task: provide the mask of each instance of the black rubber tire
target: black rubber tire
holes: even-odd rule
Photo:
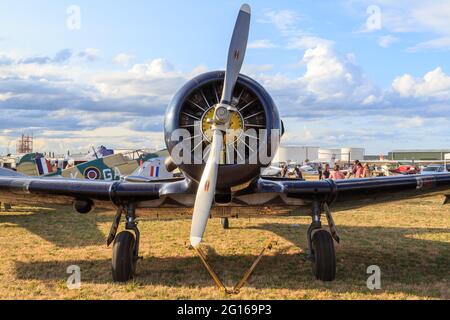
[[[113,247],[112,260],[112,276],[114,282],[126,282],[133,279],[135,271],[136,264],[134,251],[136,242],[134,234],[126,231],[118,234],[115,239]]]
[[[221,218],[221,224],[224,230],[225,228],[225,230],[229,229],[229,218]]]
[[[334,243],[333,239],[331,235],[328,231],[324,230],[319,230],[313,234],[312,241],[312,245],[314,253],[313,272],[317,280],[328,282],[334,281],[336,277],[336,259]]]

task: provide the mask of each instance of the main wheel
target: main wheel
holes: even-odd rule
[[[229,229],[229,219],[227,218],[221,218],[221,224],[224,230],[225,228],[225,230]]]
[[[113,247],[112,262],[112,274],[114,282],[126,282],[132,279],[134,276],[136,264],[135,253],[135,246],[136,242],[135,238],[133,234],[129,232],[121,232],[116,236]]]
[[[319,230],[313,234],[312,241],[312,247],[314,252],[313,271],[315,278],[322,281],[329,282],[335,280],[336,274],[336,260],[335,249],[333,239],[331,235],[328,231],[324,230]]]

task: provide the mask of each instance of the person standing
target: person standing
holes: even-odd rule
[[[348,174],[348,178],[362,178],[364,169],[362,165],[359,160],[356,160],[354,163],[354,164],[351,171]]]
[[[295,169],[296,178],[299,179],[303,180],[303,178],[304,180],[303,175],[301,171],[300,166],[296,166]]]
[[[358,178],[363,178],[364,169],[363,165],[359,162],[356,167],[356,169],[355,178],[360,179]]]
[[[329,179],[331,175],[330,166],[331,165],[327,164],[326,163],[325,168],[323,172],[323,177],[322,177],[324,180]]]
[[[280,175],[281,173],[281,178],[285,178],[287,173],[287,167],[284,163],[281,168],[281,172]]]
[[[318,168],[319,178],[319,180],[322,180],[323,178],[323,169],[321,163]]]
[[[372,175],[369,165],[366,163],[363,168],[363,170],[362,177],[365,178],[370,178]]]

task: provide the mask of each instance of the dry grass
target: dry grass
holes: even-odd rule
[[[217,219],[210,221],[205,239],[209,249],[209,258],[227,285],[232,286],[259,252],[268,239],[278,240],[278,245],[265,256],[249,283],[238,296],[226,297],[216,289],[193,252],[186,248],[190,225],[190,220],[164,221],[143,220],[139,225],[143,236],[140,250],[145,259],[139,262],[137,279],[133,282],[121,285],[111,283],[110,266],[111,251],[104,242],[112,220],[112,213],[101,212],[86,216],[79,216],[66,209],[15,207],[12,212],[0,212],[0,299],[226,299],[230,298],[259,299],[450,299],[450,207],[444,207],[440,197],[384,205],[374,205],[351,212],[335,214],[343,244],[337,246],[338,266],[337,280],[329,285],[313,280],[309,261],[305,262],[306,234],[309,218],[243,219],[231,221],[231,230],[223,231]],[[366,288],[366,268],[372,264],[382,268],[382,290],[372,292]],[[82,271],[82,289],[71,291],[66,288],[66,267],[74,264],[80,266]]]

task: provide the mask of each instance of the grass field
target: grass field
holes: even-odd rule
[[[231,219],[231,230],[222,230],[218,218],[209,222],[205,239],[208,249],[208,257],[228,287],[234,285],[262,248],[266,241],[272,239],[278,241],[278,245],[264,257],[249,283],[238,296],[226,296],[218,291],[193,252],[186,247],[190,228],[190,220],[164,221],[142,220],[139,226],[142,232],[141,253],[145,259],[139,262],[135,281],[124,285],[111,283],[110,266],[111,248],[106,248],[105,241],[113,216],[112,212],[99,212],[86,216],[75,215],[70,209],[14,207],[10,212],[0,212],[0,299],[237,299],[450,299],[450,206],[443,206],[441,196],[423,199],[372,206],[350,212],[336,214],[335,218],[343,242],[337,248],[338,265],[337,280],[327,284],[314,280],[309,262],[305,261],[306,235],[309,218]],[[367,277],[366,270],[369,265],[378,265],[382,271],[382,290],[370,291],[366,285]],[[68,290],[66,268],[71,265],[81,266],[82,286],[80,290]]]

